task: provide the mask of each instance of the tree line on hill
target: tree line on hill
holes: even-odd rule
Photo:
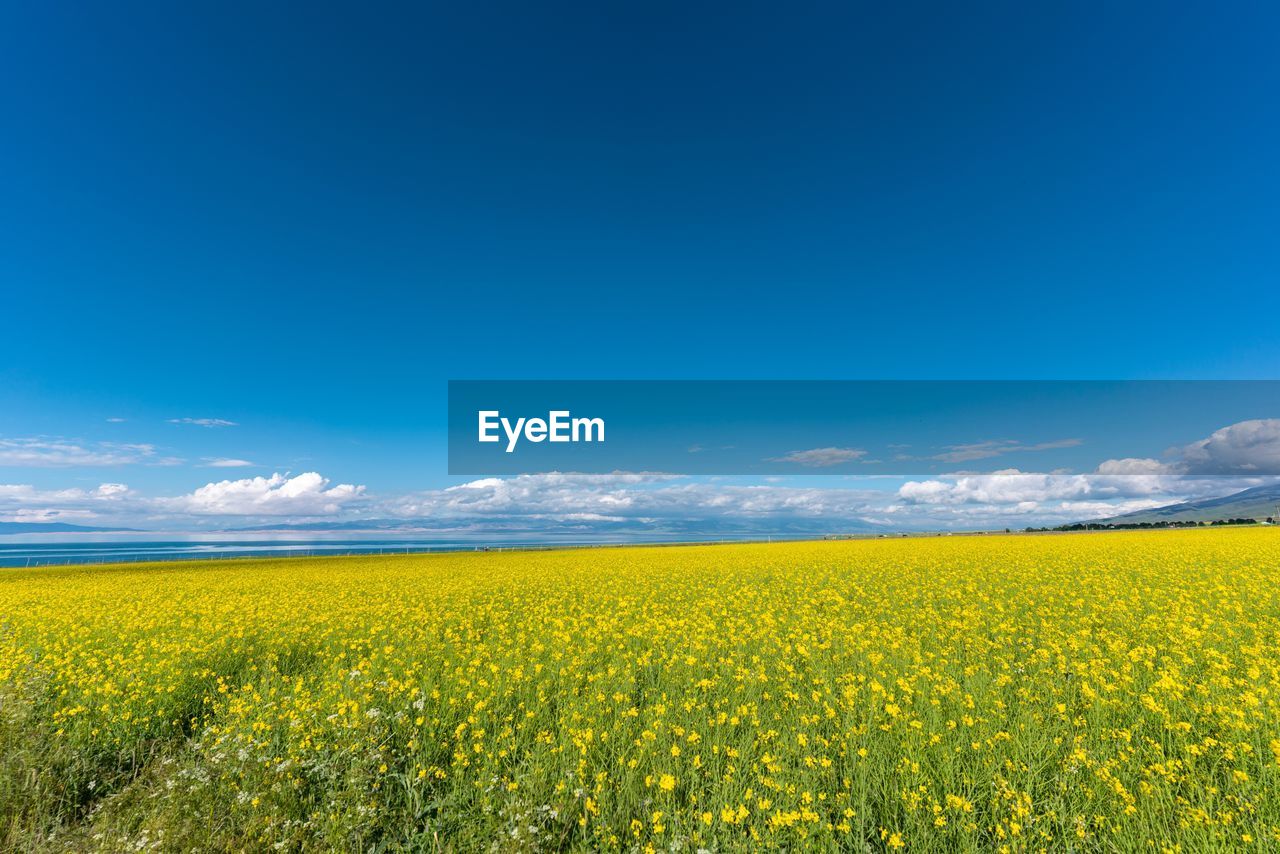
[[[1112,523],[1099,522],[1077,523],[1052,527],[1028,527],[1024,529],[1027,533],[1056,531],[1060,532],[1106,530],[1185,528],[1232,525],[1253,525],[1258,523],[1258,519],[1248,518],[1231,518],[1214,520],[1210,522],[1200,521],[1174,521],[1164,520],[1156,522]],[[1274,517],[1266,517],[1265,524],[1275,524]]]

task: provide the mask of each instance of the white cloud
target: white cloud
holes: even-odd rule
[[[1239,476],[1280,474],[1280,418],[1246,420],[1218,429],[1206,438],[1167,450],[1165,462],[1149,458],[1108,459],[1099,465],[1098,472],[1104,474],[1145,474],[1160,473],[1217,476]]]
[[[505,531],[642,530],[679,535],[680,531],[714,532],[805,533],[860,530],[869,524],[891,529],[977,529],[1054,525],[1151,508],[1192,498],[1226,494],[1256,483],[1258,479],[1200,479],[1163,475],[1127,476],[1043,474],[1008,470],[999,474],[958,476],[905,483],[896,492],[877,489],[794,487],[713,482],[670,476],[544,474],[504,478],[482,478],[453,487],[392,499],[370,512],[422,522],[426,526],[489,534]]]
[[[931,456],[930,459],[953,463],[958,463],[990,458],[1017,452],[1034,452],[1080,446],[1083,441],[1077,438],[1064,439],[1028,444],[1013,440],[996,440],[947,446],[944,452]]]
[[[1124,458],[1105,461],[1098,466],[1097,473],[1104,475],[1134,475],[1167,474],[1177,473],[1177,466],[1149,458]]]
[[[49,490],[40,490],[29,484],[0,484],[0,521],[61,521],[93,519],[105,514],[113,514],[134,506],[136,495],[127,485],[116,483],[103,483],[91,490],[76,488]]]
[[[160,524],[164,527],[193,522],[199,518],[223,516],[268,517],[294,516],[299,517],[331,516],[358,508],[364,500],[365,487],[348,484],[332,485],[318,473],[308,472],[292,477],[283,474],[209,483],[187,494],[169,497],[146,497],[121,483],[103,483],[91,490],[78,488],[46,490],[27,484],[0,484],[0,520],[31,519],[33,513],[49,518],[93,518],[108,516],[134,524]]]
[[[827,467],[854,461],[864,456],[868,453],[862,449],[833,447],[826,447],[797,451],[793,451],[783,456],[766,460],[772,462],[792,463],[808,467]]]
[[[170,511],[200,515],[253,516],[332,516],[359,501],[366,487],[349,484],[329,485],[329,481],[316,472],[308,472],[291,477],[277,473],[269,477],[258,477],[209,483],[184,496],[157,500],[157,505]]]
[[[120,417],[109,417],[104,420],[109,423],[124,423],[127,419]]]
[[[227,420],[218,418],[198,418],[184,417],[168,419],[168,423],[186,425],[191,425],[210,428],[239,426],[237,422]]]
[[[898,496],[905,501],[917,504],[980,504],[1005,505],[1028,501],[1042,501],[1052,499],[1080,498],[1091,494],[1091,484],[1085,475],[1063,476],[1019,472],[1014,469],[987,475],[969,475],[947,480],[910,481],[899,488]]]
[[[1225,474],[1280,473],[1280,418],[1247,420],[1219,429],[1208,437],[1182,447],[1178,453],[1187,473],[1215,475]]]
[[[210,467],[226,468],[230,467],[250,467],[257,464],[247,460],[231,458],[204,458],[203,467]]]
[[[102,483],[96,489],[88,490],[77,488],[54,490],[40,490],[29,484],[0,484],[0,502],[22,501],[28,503],[45,504],[89,500],[117,500],[133,494],[127,485],[117,483]]]
[[[1001,506],[1027,502],[1040,503],[1054,501],[1135,499],[1157,496],[1182,496],[1198,491],[1191,482],[1179,477],[1155,474],[1071,474],[1029,473],[1011,469],[988,474],[965,475],[950,478],[908,482],[898,489],[899,499],[916,504],[979,505]],[[1221,488],[1224,494],[1231,490],[1229,485]]]
[[[7,522],[36,523],[52,523],[56,522],[79,523],[98,519],[99,514],[91,510],[64,509],[54,508],[22,508],[10,513],[0,512],[0,521]]]
[[[1054,525],[1122,514],[1196,499],[1226,495],[1267,481],[1256,477],[1190,477],[1166,473],[1156,461],[1133,459],[1107,461],[1101,473],[1085,474],[1031,473],[1011,470],[989,474],[957,476],[909,482],[900,486],[897,495],[905,510],[917,512],[938,523],[965,524],[980,528],[984,519],[989,527],[997,519],[1008,520],[1004,524]]]
[[[593,517],[634,524],[721,527],[766,520],[830,519],[834,523],[859,516],[871,505],[872,492],[853,489],[814,489],[698,482],[677,476],[658,474],[591,475],[552,473],[504,478],[484,478],[445,489],[419,493],[390,501],[386,508],[394,516],[435,520],[523,522],[571,522]]]
[[[87,443],[78,440],[55,437],[29,437],[25,438],[0,438],[0,466],[25,467],[114,466],[137,464],[167,465],[182,461],[169,457],[157,457],[155,446],[148,444],[132,444],[105,442]]]

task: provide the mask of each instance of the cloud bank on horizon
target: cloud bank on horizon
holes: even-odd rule
[[[1256,419],[1229,425],[1202,439],[1172,449],[1162,458],[1106,459],[1090,473],[1003,471],[981,474],[963,473],[925,479],[907,479],[892,489],[871,478],[844,478],[835,486],[795,485],[778,478],[756,483],[744,478],[698,478],[666,473],[618,473],[603,475],[552,473],[480,478],[449,487],[398,494],[381,494],[355,483],[333,483],[316,470],[213,481],[177,495],[149,495],[120,482],[104,482],[95,487],[40,489],[28,484],[0,484],[0,521],[53,522],[191,530],[323,522],[396,524],[455,533],[542,532],[764,533],[986,528],[1066,523],[1148,509],[1180,501],[1223,494],[1278,479],[1262,473],[1280,468],[1280,419]],[[0,458],[5,465],[40,467],[172,465],[153,445],[78,443],[64,440],[0,439]],[[834,446],[787,454],[818,469],[834,460],[859,459],[865,451]],[[1039,445],[1005,441],[947,448],[943,453],[998,455],[1006,447],[1035,448]],[[218,467],[252,466],[240,458],[207,457],[198,465]]]

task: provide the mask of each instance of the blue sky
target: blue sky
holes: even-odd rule
[[[1133,4],[1112,8],[1061,5],[645,4],[626,9],[590,4],[211,6],[124,3],[90,8],[13,3],[0,12],[0,323],[0,438],[28,451],[0,456],[0,484],[15,488],[0,513],[80,511],[101,483],[125,484],[141,504],[118,516],[170,527],[214,523],[153,502],[189,495],[208,482],[314,473],[387,502],[460,484],[445,473],[446,380],[461,378],[854,378],[1007,379],[1270,378],[1276,376],[1280,183],[1275,7]],[[251,466],[207,468],[215,460],[246,460]]]

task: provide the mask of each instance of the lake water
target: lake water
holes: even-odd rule
[[[72,534],[55,537],[48,535],[0,535],[0,567],[11,567],[267,556],[290,556],[411,553],[638,544],[666,541],[662,537],[644,538],[631,537],[551,540],[507,540],[441,539],[404,537],[376,539],[354,538],[349,535],[329,537],[306,535],[246,538],[242,535],[196,534],[186,535],[163,535],[167,539],[155,539],[156,533],[143,535]],[[680,536],[680,541],[709,541],[713,538]]]

